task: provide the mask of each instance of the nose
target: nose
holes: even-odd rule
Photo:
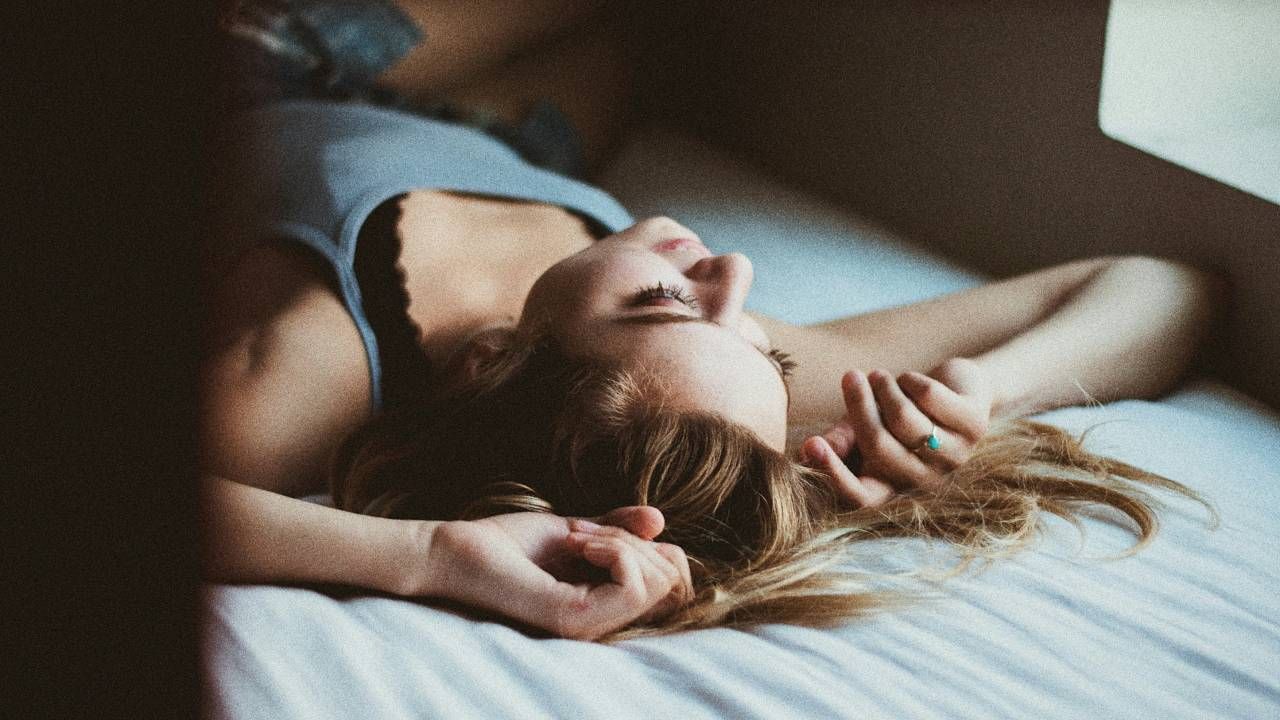
[[[733,328],[738,327],[754,276],[753,266],[748,258],[739,252],[702,258],[686,271],[686,276],[696,284],[697,297],[707,318],[718,324]]]

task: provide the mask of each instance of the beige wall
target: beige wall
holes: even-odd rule
[[[1213,364],[1216,371],[1241,388],[1280,407],[1280,292],[1280,207],[1105,137],[1098,127],[1098,106],[1108,3],[1096,0],[1029,2],[959,2],[898,0],[882,2],[706,2],[687,10],[648,66],[647,111],[682,121],[706,137],[756,159],[762,166],[981,270],[1002,275],[1091,254],[1138,252],[1185,259],[1222,269],[1236,283],[1235,304]]]

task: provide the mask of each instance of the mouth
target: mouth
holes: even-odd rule
[[[712,254],[708,248],[699,240],[692,238],[674,238],[661,241],[651,248],[656,252],[688,251],[695,252],[705,257]]]

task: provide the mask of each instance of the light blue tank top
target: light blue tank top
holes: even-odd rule
[[[357,236],[366,218],[381,202],[414,189],[450,190],[557,205],[581,215],[604,235],[632,225],[632,217],[616,200],[596,188],[528,164],[506,144],[478,130],[373,106],[305,100],[280,102],[242,113],[222,127],[213,203],[218,242],[209,261],[215,269],[249,247],[266,240],[287,239],[308,246],[333,268],[342,300],[355,323],[366,350],[371,380],[372,405],[375,412],[382,408],[382,370],[377,341],[363,308],[354,267]]]

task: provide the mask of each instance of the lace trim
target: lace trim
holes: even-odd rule
[[[429,389],[432,377],[431,364],[421,346],[421,329],[408,315],[409,296],[405,286],[405,274],[399,262],[402,246],[396,230],[400,216],[399,203],[404,196],[400,195],[382,202],[366,219],[358,236],[354,267],[366,315],[378,343],[382,360],[382,390],[384,411],[421,398]]]

